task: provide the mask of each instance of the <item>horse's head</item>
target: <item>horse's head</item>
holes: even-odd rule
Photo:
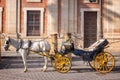
[[[7,37],[5,40],[4,47],[5,51],[9,50],[10,42],[10,37]]]
[[[6,52],[9,48],[10,42],[10,37],[7,36],[7,34],[3,33],[2,32],[1,37],[5,40],[4,43],[4,48]]]
[[[9,50],[9,46],[11,45],[15,48],[18,49],[20,44],[18,40],[14,39],[15,38],[16,38],[16,36],[14,36],[10,37],[7,35],[3,33],[2,35],[5,41],[4,43],[4,47],[5,51]],[[13,38],[11,37],[15,37],[14,38]]]

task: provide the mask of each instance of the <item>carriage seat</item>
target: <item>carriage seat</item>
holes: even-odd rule
[[[101,39],[97,41],[87,48],[86,51],[96,51],[97,49],[104,48],[109,42],[108,43],[107,39]]]

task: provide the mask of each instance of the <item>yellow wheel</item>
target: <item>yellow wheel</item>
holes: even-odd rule
[[[64,56],[60,58],[58,58],[55,62],[55,67],[58,72],[62,73],[66,73],[71,69],[72,63],[71,65],[71,60],[68,58]]]
[[[102,52],[96,56],[94,62],[94,67],[98,72],[103,73],[107,73],[111,71],[114,67],[115,65],[115,61],[114,56],[110,53],[106,52]]]
[[[52,56],[51,57],[51,63],[54,68],[55,68],[55,64],[58,59],[62,57],[62,55],[60,54],[56,54]]]

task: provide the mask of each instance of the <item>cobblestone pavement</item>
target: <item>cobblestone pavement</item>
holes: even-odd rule
[[[30,54],[30,56],[29,56],[27,61],[28,63],[28,72],[24,73],[23,70],[23,65],[22,60],[20,56],[21,55],[14,52],[2,52],[2,61],[0,63],[0,80],[120,80],[120,54],[114,54],[116,60],[116,64],[114,70],[109,73],[105,74],[101,74],[98,72],[93,70],[88,66],[85,64],[84,63],[79,57],[76,57],[72,59],[72,63],[73,65],[71,69],[68,73],[62,74],[63,73],[58,73],[51,65],[49,60],[48,68],[47,72],[41,72],[40,70],[42,67],[44,63],[43,61],[44,61],[43,57],[39,55],[35,54]]]

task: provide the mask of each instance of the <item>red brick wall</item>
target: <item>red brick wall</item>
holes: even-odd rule
[[[44,20],[44,25],[43,23],[44,27],[44,33],[47,33],[46,29],[47,31],[47,12],[48,14],[47,7],[47,0],[42,0],[42,2],[37,2],[39,3],[33,2],[27,2],[27,0],[21,0],[21,32],[24,33],[24,12],[23,8],[28,7],[35,7],[44,8],[45,9]]]

